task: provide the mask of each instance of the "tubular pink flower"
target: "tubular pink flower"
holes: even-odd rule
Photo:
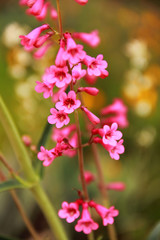
[[[97,47],[99,45],[100,41],[99,34],[98,30],[95,30],[90,33],[86,33],[82,32],[78,33],[74,33],[72,34],[73,38],[78,39],[82,41],[92,47]]]
[[[76,131],[70,139],[69,138],[69,143],[73,148],[77,148],[78,146],[78,137]],[[77,153],[77,150],[76,150],[69,149],[65,151],[64,154],[70,157],[74,157]]]
[[[100,119],[86,108],[87,107],[82,106],[81,109],[83,111],[84,111],[88,118],[92,123],[96,125],[96,124],[100,123]]]
[[[117,99],[114,99],[113,103],[109,105],[101,110],[101,114],[103,115],[115,113],[116,114],[126,114],[128,110],[127,107],[126,107],[121,99],[115,98]]]
[[[113,123],[110,128],[108,125],[104,125],[103,128],[103,130],[99,132],[102,137],[102,140],[104,144],[109,144],[107,145],[115,146],[117,145],[117,141],[115,140],[119,140],[122,136],[122,133],[119,131],[117,131],[118,125],[117,123]]]
[[[58,18],[58,14],[56,10],[52,5],[51,8],[50,15],[53,20],[56,20]]]
[[[55,104],[59,99],[59,96],[62,95],[60,94],[66,90],[68,85],[65,85],[65,86],[61,88],[55,93],[54,94],[52,98],[52,100]]]
[[[125,150],[124,146],[122,145],[123,143],[123,139],[121,139],[118,143],[117,141],[117,145],[112,147],[113,146],[107,146],[107,148],[106,148],[109,152],[111,158],[117,160],[121,159],[120,158],[119,154],[123,154]]]
[[[111,182],[107,184],[106,184],[105,188],[108,190],[123,191],[124,191],[126,187],[124,183],[122,182]]]
[[[81,5],[86,5],[84,4],[88,3],[88,0],[74,0]]]
[[[36,19],[40,21],[44,20],[47,14],[47,11],[49,6],[49,2],[46,2],[43,6],[40,13],[37,15],[36,14]]]
[[[73,222],[74,221],[78,218],[80,214],[79,209],[79,204],[78,206],[77,202],[75,202],[67,203],[65,200],[62,204],[62,209],[59,210],[58,214],[60,218],[65,219],[66,217],[66,221],[69,223]]]
[[[95,58],[88,56],[86,56],[83,62],[84,62],[84,64],[88,67],[87,70],[88,74],[92,76],[93,75],[98,76],[102,78],[104,78],[108,76],[108,71],[105,70],[105,67],[106,69],[108,65],[106,61],[104,59],[103,61],[103,56],[104,55],[100,54]]]
[[[48,122],[51,124],[56,124],[56,127],[59,128],[63,127],[63,126],[68,124],[70,120],[68,116],[68,114],[67,114],[63,111],[58,111],[54,108],[51,108],[50,111],[52,115],[48,116]]]
[[[40,151],[37,156],[39,160],[43,161],[43,165],[45,166],[49,166],[55,158],[55,156],[52,152],[52,150],[49,150],[45,149],[42,145],[40,148]]]
[[[36,28],[33,30],[27,35],[22,35],[18,36],[21,38],[21,43],[25,48],[27,50],[33,49],[33,48],[37,41],[42,31],[47,30],[45,29],[49,29],[49,25],[47,24],[45,24],[41,26]]]
[[[35,15],[35,16],[40,14],[44,5],[44,0],[36,0],[32,6],[30,4],[31,7],[27,10],[27,14],[30,14]]]
[[[43,78],[43,80],[49,83],[55,83],[55,85],[59,88],[61,88],[70,83],[72,79],[71,80],[71,76],[68,72],[68,68],[67,66],[63,67],[57,67],[54,65],[53,65],[46,69],[45,75],[44,73]]]
[[[52,32],[49,32],[44,35],[39,37],[36,42],[35,41],[34,47],[38,48],[42,46],[53,34]]]
[[[63,55],[65,51],[65,45],[64,40],[61,39],[60,42],[60,47],[58,52],[56,56],[55,63],[57,67],[62,67],[66,66],[66,60],[63,59]]]
[[[96,222],[94,222],[90,215],[90,214],[88,210],[88,203],[83,203],[82,206],[83,207],[81,219],[79,220],[78,221],[77,226],[76,224],[75,229],[78,233],[79,232],[83,231],[86,235],[87,234],[91,233],[92,230],[97,230],[99,226]]]
[[[75,109],[79,108],[81,104],[80,100],[76,100],[76,93],[74,91],[70,91],[69,90],[68,95],[64,92],[61,93],[59,97],[59,99],[60,101],[56,103],[55,107],[59,110],[65,111],[64,112],[69,114],[73,112],[74,112]]]
[[[53,88],[55,84],[48,83],[36,81],[37,85],[36,84],[35,90],[36,92],[41,93],[43,92],[43,96],[44,98],[48,98],[53,95]]]
[[[99,92],[99,90],[97,88],[93,87],[80,87],[76,90],[78,90],[78,92],[85,92],[91,95],[96,96]]]
[[[69,135],[73,133],[76,129],[76,125],[74,124],[72,124],[68,126],[61,129],[59,129],[53,128],[52,137],[51,137],[53,141],[56,141],[60,138],[69,138]]]
[[[81,63],[77,64],[77,65],[73,67],[72,72],[73,83],[75,84],[77,80],[79,80],[85,76],[86,74],[86,70],[81,68]]]
[[[65,34],[65,37],[67,37],[66,42],[67,40],[67,45],[66,50],[63,54],[63,58],[64,60],[68,60],[70,64],[76,64],[83,60],[86,55],[86,53],[87,52],[83,51],[83,46],[79,44],[77,45],[73,39],[71,38],[70,34]]]
[[[33,57],[36,59],[40,59],[44,56],[47,51],[53,44],[51,43],[49,43],[45,45],[40,48],[34,53]]]
[[[93,201],[90,201],[89,204],[89,206],[94,207],[97,212],[101,217],[103,221],[103,225],[106,226],[109,224],[113,224],[114,222],[114,218],[112,218],[118,216],[119,212],[119,211],[114,208],[114,206],[112,206],[108,209],[105,207],[101,205],[97,204]]]
[[[102,118],[101,122],[103,126],[104,125],[110,125],[114,122],[116,122],[118,124],[119,128],[124,128],[128,127],[129,123],[127,117],[127,115],[125,114],[117,114],[119,115],[111,116],[110,116],[106,118]]]

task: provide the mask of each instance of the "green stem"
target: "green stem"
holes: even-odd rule
[[[7,134],[12,146],[14,150],[18,160],[23,169],[25,175],[29,182],[30,181],[36,182],[38,181],[38,177],[36,176],[32,167],[31,161],[29,156],[28,155],[27,151],[24,146],[20,137],[17,129],[13,121],[7,108],[4,103],[4,102],[1,96],[0,97],[0,119]]]
[[[45,193],[39,183],[39,179],[36,174],[32,166],[31,161],[25,148],[22,142],[18,132],[14,123],[1,97],[0,98],[0,120],[1,120],[5,130],[6,130],[8,137],[14,149],[18,159],[22,167],[28,181],[33,181],[36,185],[30,189],[38,203],[46,218],[53,232],[57,239],[58,240],[67,240],[67,236],[66,235],[59,219],[54,209]]]
[[[59,30],[61,38],[62,38],[63,31],[62,28],[62,21],[61,16],[60,5],[59,0],[56,0],[57,4],[58,20],[59,24]]]
[[[57,240],[68,240],[68,239],[62,227],[60,219],[57,216],[57,212],[54,210],[52,205],[45,193],[40,184],[38,184],[30,190],[32,191],[32,192],[35,198],[44,214]]]

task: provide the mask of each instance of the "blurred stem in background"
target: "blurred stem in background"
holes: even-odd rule
[[[55,210],[54,209],[50,201],[43,190],[39,183],[39,178],[35,172],[32,166],[31,161],[25,148],[22,142],[16,127],[1,97],[0,98],[0,119],[5,130],[16,154],[17,158],[19,161],[25,175],[27,179],[27,181],[32,183],[32,187],[30,189],[34,197],[39,205],[45,216],[57,240],[66,240],[68,239],[63,228]]]

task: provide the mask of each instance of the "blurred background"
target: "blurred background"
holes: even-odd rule
[[[64,31],[79,32],[90,32],[95,29],[99,30],[101,42],[97,48],[92,49],[86,45],[84,47],[88,54],[95,57],[101,52],[108,63],[109,78],[99,80],[93,85],[100,89],[99,98],[84,96],[90,110],[97,114],[102,107],[112,103],[114,98],[120,97],[128,107],[129,127],[123,130],[124,138],[125,152],[118,161],[110,159],[106,151],[99,149],[103,166],[106,182],[123,181],[126,185],[126,190],[122,192],[109,192],[112,204],[121,212],[115,221],[119,239],[126,240],[141,240],[146,239],[151,230],[158,222],[160,218],[160,166],[159,162],[160,150],[160,102],[159,95],[160,87],[160,0],[137,0],[131,1],[123,0],[119,1],[113,0],[90,0],[86,6],[82,7],[73,0],[61,0],[62,16]],[[20,44],[19,35],[23,35],[40,25],[33,16],[26,16],[25,8],[18,6],[18,1],[12,0],[0,0],[0,92],[10,111],[21,135],[26,134],[31,136],[33,144],[37,144],[45,126],[49,110],[52,106],[50,99],[45,100],[42,95],[35,92],[35,81],[40,81],[45,68],[53,64],[57,48],[52,49],[42,60],[34,60],[31,53],[25,52]],[[61,202],[65,200],[69,202],[74,201],[77,197],[77,193],[72,188],[80,188],[78,177],[77,158],[68,158],[64,157],[55,160],[51,166],[45,169],[45,176],[42,184],[57,210],[61,208]],[[9,193],[0,193],[0,234],[13,236],[22,239],[29,239],[29,234],[17,210]],[[41,233],[48,230],[47,223],[31,195],[28,191],[18,190],[17,193],[22,201],[25,208],[36,229]],[[4,155],[8,163],[17,171],[21,171],[7,137],[0,124],[0,150]],[[85,149],[85,168],[95,173],[97,172],[93,163],[93,155],[89,149]],[[74,232],[74,224],[67,224],[62,220],[70,235],[70,239],[86,239],[85,235]],[[90,196],[100,203],[101,198],[94,182],[89,187]],[[106,231],[99,219],[95,219],[101,224],[99,230],[95,233],[97,237]],[[9,175],[0,163],[0,170],[9,178]],[[49,139],[47,147],[53,147],[54,143]],[[51,25],[56,28],[56,22],[52,21]],[[34,153],[28,150],[33,157]]]

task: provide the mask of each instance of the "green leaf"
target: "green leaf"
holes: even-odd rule
[[[41,146],[45,146],[46,143],[48,139],[50,132],[52,128],[52,125],[47,122],[41,137],[37,145],[38,152],[39,151]],[[41,178],[43,178],[44,172],[44,167],[42,163],[42,161],[40,161],[40,160],[36,158],[35,161],[34,168],[35,166],[36,171],[40,177]]]
[[[12,180],[10,180],[0,183],[0,192],[8,191],[11,190],[19,188],[25,188],[27,187],[18,181],[19,180],[14,179]]]
[[[148,240],[160,240],[160,222],[158,222],[158,223],[153,229],[149,235],[147,239]]]
[[[102,240],[103,238],[103,236],[99,235],[101,236],[98,236],[97,240]]]
[[[0,240],[21,240],[19,239],[7,236],[4,236],[0,235]]]

